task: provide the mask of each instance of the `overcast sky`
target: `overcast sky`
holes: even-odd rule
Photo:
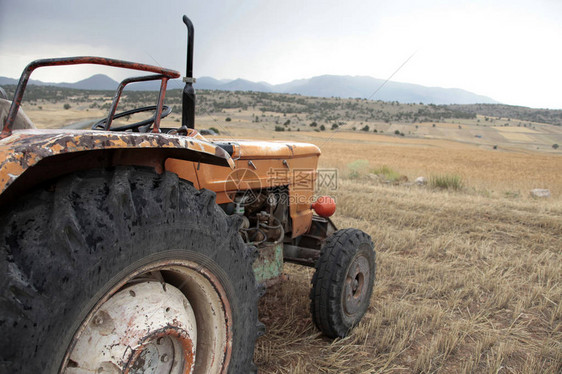
[[[29,61],[39,58],[78,55],[96,55],[160,65],[185,72],[185,53],[186,35],[181,16],[186,13],[195,24],[195,77],[210,76],[220,79],[236,78],[277,83],[324,74],[345,75],[363,75],[386,79],[410,56],[415,55],[394,75],[393,80],[432,86],[462,88],[508,104],[562,109],[562,47],[562,0],[415,0],[345,1],[315,0],[253,1],[133,0],[0,0],[0,75],[16,78]],[[35,71],[32,79],[73,82],[99,72],[120,80],[124,75],[119,72],[90,67],[69,69],[57,67]]]

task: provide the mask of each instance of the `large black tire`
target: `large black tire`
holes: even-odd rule
[[[34,191],[0,213],[0,373],[57,373],[79,326],[95,304],[130,273],[155,261],[184,260],[194,262],[217,278],[226,293],[232,312],[232,343],[229,373],[246,373],[255,371],[253,360],[254,347],[260,326],[257,313],[258,292],[251,264],[255,249],[245,246],[238,233],[239,221],[234,217],[226,216],[215,203],[215,193],[205,190],[199,191],[170,172],[158,175],[148,168],[123,168],[92,170],[70,175]]]
[[[334,338],[347,336],[351,329],[359,323],[368,308],[372,293],[375,276],[375,256],[374,247],[369,235],[360,230],[354,229],[345,229],[337,231],[327,239],[321,250],[321,254],[316,264],[316,270],[311,281],[312,287],[310,295],[312,318],[315,324],[327,337]]]

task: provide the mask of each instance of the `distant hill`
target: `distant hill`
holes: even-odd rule
[[[403,103],[419,102],[437,104],[462,104],[485,103],[493,104],[498,102],[488,97],[476,94],[460,89],[454,88],[450,89],[437,87],[428,87],[420,85],[390,81],[374,95],[372,94],[385,82],[383,80],[365,76],[349,76],[323,75],[306,79],[302,79],[276,85],[272,85],[262,82],[257,83],[240,79],[223,83],[213,78],[205,77],[198,79],[195,87],[201,89],[217,89],[231,91],[252,91],[299,94],[308,96],[354,98],[367,98],[385,101],[397,101]]]
[[[538,109],[519,106],[515,106],[500,104],[491,105],[489,104],[478,104],[462,105],[457,104],[449,106],[454,110],[470,113],[473,113],[490,117],[496,117],[508,119],[513,118],[525,121],[553,124],[553,125],[562,126],[562,110],[544,109]]]
[[[118,83],[109,77],[103,74],[96,74],[86,79],[73,83],[64,83],[56,84],[57,86],[76,89],[93,90],[112,90],[117,89]]]
[[[366,76],[349,76],[324,75],[305,79],[301,79],[281,84],[273,85],[266,82],[253,82],[245,79],[225,80],[220,80],[210,77],[199,77],[195,85],[195,89],[203,89],[233,91],[249,91],[283,93],[288,93],[320,97],[363,98],[386,101],[396,101],[402,103],[451,104],[468,104],[481,103],[492,104],[497,102],[491,98],[455,88],[428,87],[415,84],[388,81],[374,96],[375,91],[384,84],[384,80],[374,78]],[[101,90],[114,90],[119,83],[101,73],[75,83],[47,83],[30,79],[29,84],[42,85],[80,89]],[[128,89],[137,91],[150,90],[156,90],[160,87],[158,82],[141,82],[130,85]],[[17,84],[17,80],[10,78],[0,77],[0,85]],[[169,88],[177,88],[181,86],[180,82],[172,81]]]
[[[104,74],[97,74],[80,81],[72,83],[68,83],[64,82],[60,83],[44,82],[37,80],[30,79],[27,85],[48,86],[88,90],[115,90],[119,83]],[[19,81],[18,79],[4,77],[0,77],[0,86],[17,85]]]
[[[436,123],[461,120],[478,121],[484,126],[518,126],[529,127],[536,123],[543,123],[562,126],[562,110],[540,109],[500,104],[457,104],[443,105],[411,103],[397,103],[393,101],[323,98],[311,96],[253,91],[236,91],[226,95],[219,89],[199,89],[196,109],[198,115],[213,113],[224,113],[225,109],[241,109],[245,111],[251,107],[263,113],[277,113],[283,115],[304,113],[308,116],[309,120],[331,126],[349,121],[359,122],[362,127],[364,123],[375,122],[390,124],[408,124],[428,122]],[[83,90],[42,84],[27,86],[25,101],[52,100],[63,102],[81,97],[87,100],[90,95],[104,95],[110,98],[115,90]],[[172,105],[176,113],[181,113],[182,91],[180,82],[175,80],[175,84],[169,84],[165,104]],[[153,103],[157,100],[158,92],[154,90],[137,90],[126,93],[131,103]],[[221,87],[232,82],[232,87],[242,84],[244,80],[234,81],[221,81],[211,78],[203,78],[199,81]],[[16,88],[15,84],[3,84],[8,96],[12,97]],[[269,84],[262,82],[257,82],[267,88]]]

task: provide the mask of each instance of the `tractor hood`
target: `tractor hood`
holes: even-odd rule
[[[233,159],[249,159],[253,160],[266,159],[288,159],[312,156],[318,157],[321,153],[320,149],[315,145],[307,143],[276,141],[240,140],[233,141],[227,140],[214,140],[213,143],[223,148],[231,155]]]

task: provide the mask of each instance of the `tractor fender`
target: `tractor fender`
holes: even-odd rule
[[[0,140],[0,204],[10,201],[41,183],[78,170],[125,165],[145,166],[152,167],[159,173],[163,173],[166,159],[173,158],[234,168],[234,162],[228,153],[221,147],[197,138],[186,136],[169,135],[160,133],[143,133],[82,130],[45,130],[30,129],[26,130],[15,130],[10,136]]]

